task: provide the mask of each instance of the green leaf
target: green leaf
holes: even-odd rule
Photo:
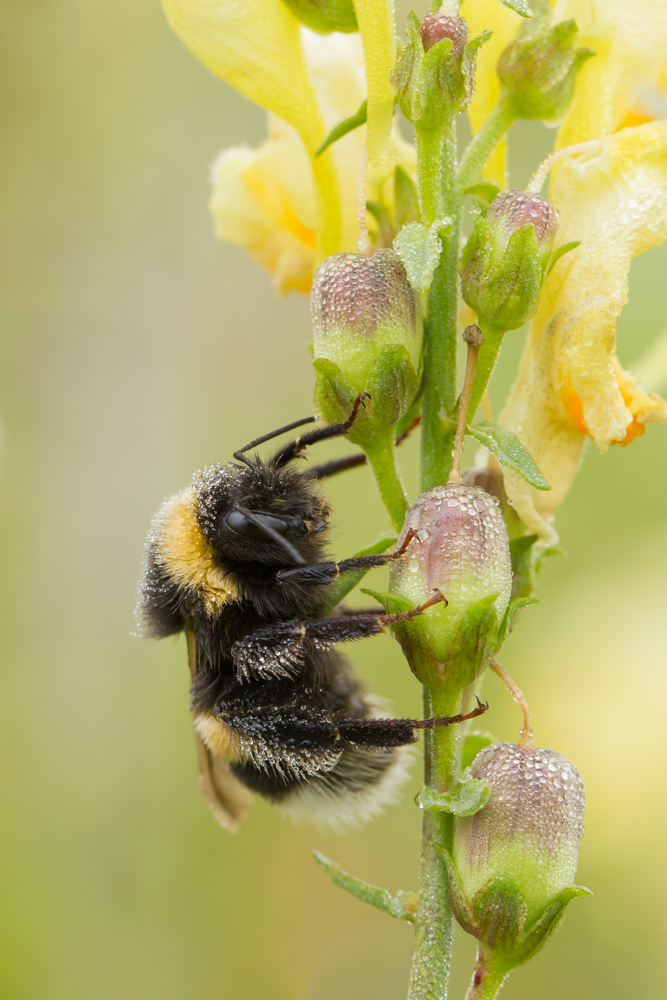
[[[561,245],[551,253],[547,270],[547,274],[549,274],[556,263],[562,256],[578,247],[581,243],[581,241],[571,241]]]
[[[318,148],[315,153],[315,158],[319,156],[332,144],[350,132],[365,124],[367,120],[367,101],[364,100],[355,114],[342,121],[332,129]]]
[[[417,797],[417,804],[427,811],[446,812],[456,816],[471,816],[478,812],[486,803],[490,794],[490,786],[486,783],[475,778],[466,770],[448,792],[438,793],[427,785],[423,786]]]
[[[393,248],[404,264],[410,284],[418,291],[426,292],[430,286],[442,249],[442,243],[437,232],[443,229],[450,221],[445,219],[434,222],[430,227],[418,222],[409,223],[402,228],[393,241]]]
[[[532,486],[541,490],[551,490],[549,484],[518,437],[512,432],[491,421],[482,421],[477,424],[468,428],[469,432],[492,453],[499,463],[519,475]]]
[[[492,182],[488,181],[484,181],[471,185],[464,189],[464,194],[468,194],[479,197],[490,204],[496,197],[500,190],[499,186]]]
[[[417,905],[417,894],[403,891],[399,891],[393,898],[388,891],[379,887],[373,886],[342,871],[336,864],[317,851],[313,851],[313,856],[316,862],[339,888],[343,889],[362,901],[367,903],[398,919],[414,924]]]
[[[480,731],[479,730],[468,734],[464,740],[463,751],[461,765],[465,769],[470,767],[478,753],[486,747],[498,741],[494,735],[488,731]]]
[[[527,5],[524,0],[500,0],[501,3],[522,17],[527,18],[532,18],[534,15],[532,10]]]
[[[354,589],[367,573],[367,569],[346,571],[341,573],[331,590],[320,615],[325,616],[346,597],[349,592]],[[354,554],[354,558],[367,555],[383,553],[393,546],[397,540],[395,536],[387,536]]]

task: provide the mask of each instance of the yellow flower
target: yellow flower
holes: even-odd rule
[[[667,406],[659,396],[644,392],[619,364],[615,355],[615,321],[627,299],[629,267],[633,257],[667,240],[667,122],[658,122],[625,129],[601,141],[600,152],[565,160],[552,186],[551,198],[559,211],[559,243],[580,240],[582,245],[564,256],[556,265],[546,282],[538,311],[531,324],[518,375],[499,423],[518,434],[553,488],[550,493],[538,493],[513,474],[506,474],[507,493],[529,530],[548,540],[556,536],[549,523],[570,487],[579,466],[587,436],[592,438],[603,453],[610,444],[626,444],[643,432],[647,423],[667,420]]]
[[[667,53],[667,4],[660,0],[552,0],[552,13],[554,20],[575,19],[579,30],[578,43],[595,51],[596,56],[583,65],[579,75],[572,104],[558,132],[556,149],[614,132],[622,125],[639,94],[658,80]]]
[[[250,99],[283,118],[298,132],[311,158],[326,133],[308,71],[302,45],[300,24],[281,0],[163,0],[163,7],[173,30],[210,70],[225,80]],[[322,258],[335,251],[340,239],[340,198],[331,152],[311,162],[317,195],[319,253]]]
[[[317,214],[316,195],[308,156],[294,129],[275,115],[269,115],[269,139],[256,150],[243,147],[223,152],[212,168],[213,189],[210,205],[218,237],[244,247],[271,273],[275,287],[282,294],[292,291],[308,292],[318,260],[316,245]],[[321,115],[327,130],[357,110],[366,94],[362,46],[358,35],[348,34],[319,35],[303,28],[303,44],[309,75]],[[359,166],[366,137],[366,127],[361,127],[335,143],[330,149],[340,198],[341,227],[339,240],[331,252],[356,249],[358,236],[357,191]],[[367,174],[367,199],[391,207],[393,203],[393,181],[370,168]],[[402,140],[396,128],[391,137],[401,166],[412,176],[415,171],[415,148]]]

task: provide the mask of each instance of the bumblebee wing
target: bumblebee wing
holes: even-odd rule
[[[200,791],[212,814],[221,827],[230,832],[236,832],[240,823],[248,814],[251,801],[251,793],[232,773],[227,762],[210,752],[195,729],[195,735]]]
[[[213,816],[222,828],[233,833],[249,812],[252,797],[250,791],[233,775],[227,761],[211,752],[195,728],[195,739],[199,777],[199,789]],[[196,672],[196,650],[194,634],[187,632],[189,666],[192,677]]]

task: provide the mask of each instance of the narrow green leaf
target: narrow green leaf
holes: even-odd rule
[[[524,0],[500,0],[501,3],[522,17],[527,18],[532,18],[534,15],[532,10],[527,5]]]
[[[493,454],[500,464],[521,476],[530,485],[541,490],[551,490],[549,484],[518,437],[512,432],[490,421],[482,421],[472,427],[468,427],[468,431]]]
[[[357,586],[369,570],[363,569],[343,572],[339,577],[330,592],[321,614],[325,616]],[[388,536],[382,538],[373,544],[357,552],[354,557],[375,554],[382,554],[394,545],[397,540],[395,536]]]
[[[567,905],[575,898],[594,895],[589,889],[579,886],[573,886],[563,890],[551,901],[537,920],[525,930],[523,936],[515,948],[514,965],[524,964],[543,948],[558,928],[563,918]]]
[[[490,794],[490,787],[486,783],[475,778],[466,770],[448,792],[438,793],[427,785],[423,786],[416,800],[418,805],[427,811],[446,812],[456,816],[471,816],[478,812],[486,803]]]
[[[342,121],[332,129],[318,148],[315,153],[315,158],[319,156],[332,144],[350,132],[366,123],[367,119],[367,101],[364,100],[355,114]]]
[[[336,864],[317,851],[313,851],[313,856],[316,862],[336,885],[362,901],[367,903],[398,919],[414,924],[417,905],[417,897],[415,893],[399,891],[396,897],[392,897],[388,891],[379,887],[373,886],[342,871]]]
[[[570,241],[562,245],[552,252],[549,261],[547,272],[548,275],[556,263],[562,256],[578,247],[581,243],[581,241]]]

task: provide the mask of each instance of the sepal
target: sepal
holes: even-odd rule
[[[484,951],[496,967],[506,972],[526,962],[542,949],[560,925],[568,904],[572,899],[593,894],[588,888],[577,886],[567,887],[554,897],[536,919],[527,925],[527,904],[518,882],[508,875],[502,874],[492,879],[475,894],[469,903],[466,897],[461,879],[451,854],[438,844],[437,849],[443,858],[447,870],[449,895],[452,910],[462,929],[480,941]]]

